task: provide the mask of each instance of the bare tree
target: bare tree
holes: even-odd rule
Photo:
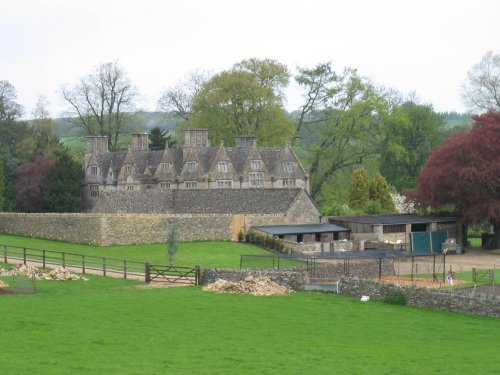
[[[481,113],[489,110],[500,111],[500,54],[495,54],[491,51],[488,51],[479,63],[473,66],[468,72],[466,81],[462,86],[462,99],[464,103],[471,111]]]
[[[108,135],[111,149],[116,149],[118,138],[127,124],[127,120],[135,114],[135,101],[138,95],[137,89],[132,84],[126,74],[117,62],[103,64],[96,68],[94,72],[82,78],[78,84],[72,88],[63,87],[61,91],[63,98],[69,103],[71,120],[76,126],[83,128],[87,135]]]
[[[193,98],[201,89],[204,83],[210,78],[211,74],[210,72],[202,71],[196,71],[189,74],[182,80],[175,85],[163,92],[158,102],[158,109],[163,112],[172,113],[184,120],[189,122],[191,119]]]
[[[9,120],[13,120],[18,118],[22,116],[23,112],[23,108],[20,104],[16,103],[17,97],[17,93],[15,87],[7,81],[3,80],[0,83],[0,121]]]

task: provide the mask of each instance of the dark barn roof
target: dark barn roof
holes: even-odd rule
[[[439,222],[455,222],[457,219],[454,217],[433,217],[413,215],[367,215],[363,216],[340,216],[330,217],[328,220],[331,222],[352,222],[375,225],[387,225],[410,224],[426,223]]]
[[[260,226],[253,227],[257,230],[274,235],[300,234],[301,233],[312,233],[347,232],[351,230],[334,224],[330,224],[326,223],[324,224],[313,224],[291,225]]]

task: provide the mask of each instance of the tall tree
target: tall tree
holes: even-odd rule
[[[421,105],[411,102],[406,102],[396,108],[386,120],[382,146],[380,170],[390,184],[400,191],[414,188],[421,169],[433,149],[441,144],[445,136],[444,121],[443,117],[435,112],[431,105]]]
[[[34,161],[26,163],[19,168],[17,173],[17,177],[15,185],[15,196],[17,209],[22,212],[41,212],[45,194],[50,186],[53,168],[53,162],[41,156],[37,156]]]
[[[286,79],[287,71],[284,72],[284,66],[273,60],[259,60],[254,59],[243,61],[237,64],[230,70],[215,75],[205,83],[193,100],[192,110],[193,110],[192,122],[193,126],[200,126],[209,128],[212,141],[216,143],[223,141],[227,144],[232,144],[236,135],[256,135],[262,145],[270,145],[283,144],[290,139],[292,128],[292,123],[287,117],[283,105],[283,99],[280,91]]]
[[[187,122],[190,122],[192,114],[192,107],[193,99],[201,89],[204,83],[209,79],[211,75],[209,72],[196,71],[191,73],[181,81],[166,90],[162,93],[158,102],[158,108],[161,112],[172,113],[181,119]]]
[[[483,220],[489,220],[494,227],[496,246],[500,246],[500,112],[491,112],[484,115],[474,117],[475,124],[471,131],[457,133],[444,142],[442,146],[434,150],[421,172],[418,180],[414,198],[423,207],[441,208],[446,207],[461,216],[463,223],[477,223]]]
[[[96,68],[94,72],[82,78],[78,84],[72,88],[63,87],[61,91],[63,99],[68,103],[70,119],[75,125],[83,129],[87,135],[108,135],[111,149],[116,149],[119,136],[124,130],[130,118],[135,113],[135,102],[138,95],[137,89],[133,86],[127,75],[117,62],[103,64]]]
[[[481,61],[470,69],[467,74],[467,78],[465,82],[462,86],[462,97],[463,101],[471,111],[478,113],[489,111],[487,110],[500,111],[500,54],[495,54],[489,50],[483,57]]]
[[[389,191],[389,187],[385,178],[384,178],[378,171],[370,182],[369,186],[370,194],[370,200],[375,201],[380,203],[381,211],[389,213],[396,213],[396,208],[394,202],[391,195]]]
[[[1,79],[0,84],[0,121],[13,120],[17,119],[22,116],[23,112],[23,107],[16,102],[17,98],[17,92],[14,86],[7,81]]]
[[[68,149],[62,149],[57,152],[55,162],[54,162],[49,186],[44,196],[42,210],[48,212],[79,212],[81,207],[81,182],[84,176],[83,168],[80,162],[75,161],[70,153]]]
[[[368,176],[367,172],[365,168],[359,168],[353,171],[351,186],[349,192],[349,205],[351,209],[358,210],[362,210],[366,205],[370,197],[369,194],[369,183]]]
[[[4,197],[4,173],[3,160],[0,159],[0,211],[3,211]]]
[[[347,68],[339,75],[332,71],[330,64],[322,64],[315,69],[309,70],[301,70],[302,74],[295,79],[306,88],[305,103],[297,123],[299,135],[298,145],[310,172],[311,190],[311,196],[318,203],[325,199],[321,195],[324,185],[331,181],[335,175],[353,167],[361,165],[364,157],[372,155],[379,151],[380,139],[380,131],[387,108],[388,103],[376,88],[365,78],[358,76],[356,70]]]
[[[155,127],[150,130],[150,132],[148,136],[149,140],[149,147],[152,149],[164,149],[167,144],[171,147],[175,146],[176,142],[173,138],[171,134],[168,134],[166,130],[164,130],[159,127]]]
[[[58,137],[56,133],[57,125],[50,115],[49,109],[50,103],[44,95],[40,95],[34,109],[33,108],[32,115],[33,119],[31,121],[32,126],[36,139],[36,152],[45,156],[50,159],[54,158],[54,153],[61,148],[61,145]]]

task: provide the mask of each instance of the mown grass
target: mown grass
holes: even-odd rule
[[[90,282],[70,282],[38,281],[38,295],[0,295],[0,315],[2,319],[0,346],[2,353],[1,370],[2,374],[81,374],[98,373],[121,374],[392,374],[498,374],[497,346],[493,344],[500,335],[500,320],[496,319],[388,305],[377,301],[361,302],[357,299],[333,294],[296,292],[288,296],[272,297],[257,297],[246,295],[221,295],[203,292],[200,287],[183,287],[160,289],[141,289],[138,282],[90,276]]]
[[[149,262],[153,264],[168,264],[166,244],[146,244],[102,247],[25,237],[4,234],[0,234],[0,244],[4,244],[79,254],[144,262]],[[197,265],[207,268],[215,267],[220,268],[240,268],[240,255],[269,255],[271,252],[249,244],[224,241],[210,241],[206,242],[184,242],[180,244],[173,263],[180,266],[193,266]],[[272,258],[261,262],[261,266],[272,267]],[[280,266],[297,265],[297,263],[284,260]]]

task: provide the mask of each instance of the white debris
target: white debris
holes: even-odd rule
[[[227,293],[250,294],[258,296],[285,295],[290,294],[291,289],[273,282],[270,278],[260,277],[255,278],[252,276],[248,276],[243,280],[238,282],[234,282],[221,279],[217,280],[213,283],[203,287],[203,291],[210,291],[218,293]]]
[[[19,264],[13,270],[0,269],[0,276],[22,276],[39,280],[82,280],[87,281],[88,279],[84,277],[70,272],[64,267],[59,267],[53,270],[47,271],[42,271],[37,268],[30,265]]]

